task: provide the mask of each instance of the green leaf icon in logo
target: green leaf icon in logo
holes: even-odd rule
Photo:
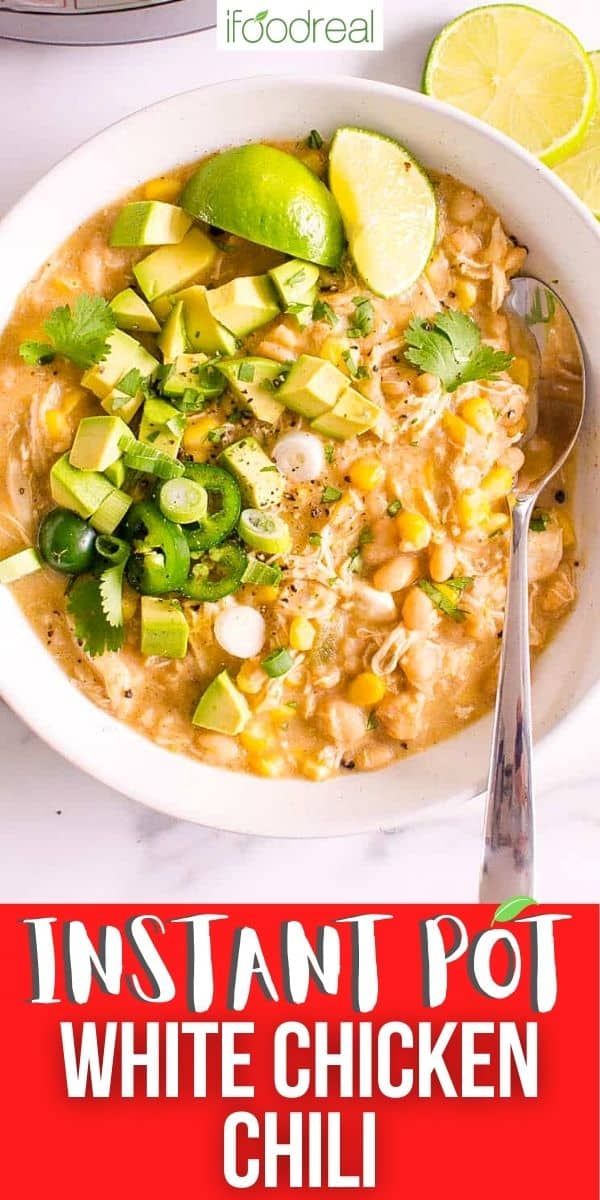
[[[261,22],[265,20],[268,14],[268,10],[264,10],[255,15],[255,20]]]
[[[537,901],[530,897],[522,896],[518,896],[510,899],[499,905],[494,914],[491,923],[492,925],[498,922],[507,922],[512,920],[519,916],[524,910],[532,905],[536,905]]]

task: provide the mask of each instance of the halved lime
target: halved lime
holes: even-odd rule
[[[185,186],[180,203],[192,216],[251,241],[307,261],[331,267],[339,266],[344,246],[343,227],[336,203],[328,188],[300,161],[292,155],[273,147],[261,144],[252,144],[224,151],[201,165]]]
[[[330,152],[329,169],[330,186],[340,208],[354,262],[365,283],[377,295],[388,297],[405,292],[422,273],[430,256],[435,238],[437,211],[433,188],[426,174],[402,146],[392,139],[369,130],[342,126],[335,135]]]
[[[578,149],[594,111],[596,95],[596,77],[588,55],[572,32],[551,17],[523,5],[497,4],[468,11],[445,27],[432,44],[424,69],[422,90],[487,122],[510,136],[549,165],[554,165]]]
[[[557,173],[578,195],[590,208],[596,217],[600,220],[600,101],[598,101],[596,109],[578,152],[566,159],[557,168]],[[600,50],[589,55],[597,76],[600,96]]]

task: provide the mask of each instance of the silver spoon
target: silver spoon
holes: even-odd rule
[[[575,326],[561,299],[547,285],[534,278],[515,277],[504,309],[510,321],[519,323],[537,346],[538,378],[521,447],[536,433],[548,434],[555,453],[551,468],[539,479],[518,478],[512,520],[510,560],[499,677],[493,731],[485,819],[485,840],[480,885],[480,901],[498,903],[517,895],[534,895],[534,802],[532,776],[531,670],[530,663],[527,542],[531,517],[540,493],[570,454],[581,428],[585,399],[585,367],[583,351]]]

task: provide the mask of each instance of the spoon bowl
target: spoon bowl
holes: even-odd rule
[[[532,768],[531,672],[529,642],[529,611],[527,546],[531,517],[541,492],[567,460],[580,432],[585,406],[585,364],[582,346],[574,322],[559,296],[546,284],[532,277],[515,278],[504,308],[510,320],[521,324],[536,351],[537,367],[533,401],[529,406],[528,426],[520,445],[524,447],[537,437],[548,441],[554,451],[551,464],[539,475],[525,467],[513,492],[511,539],[507,595],[484,824],[485,835],[480,887],[480,901],[498,903],[517,895],[532,895],[534,888],[534,852],[535,828]]]

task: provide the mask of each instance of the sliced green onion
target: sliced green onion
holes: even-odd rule
[[[289,672],[293,665],[293,659],[289,652],[286,648],[277,648],[263,659],[261,665],[266,674],[271,678],[277,678]]]
[[[264,563],[255,558],[250,558],[241,583],[262,586],[275,586],[280,583],[282,576],[281,568]]]
[[[184,474],[184,465],[165,454],[155,447],[149,444],[136,441],[125,451],[124,458],[125,465],[131,469],[156,476],[162,479],[174,479]]]
[[[99,555],[114,565],[120,565],[126,562],[131,552],[131,549],[128,543],[122,539],[111,535],[97,535],[95,543],[95,549]]]
[[[396,499],[389,504],[387,508],[387,514],[391,517],[393,517],[399,513],[402,509],[402,504],[400,500]]]
[[[208,513],[208,497],[206,489],[200,484],[189,478],[182,477],[168,480],[160,488],[158,499],[160,510],[167,519],[179,524],[189,524],[202,521]]]
[[[321,501],[324,504],[334,503],[340,500],[343,494],[341,490],[333,486],[326,486],[322,492]]]
[[[271,515],[257,509],[245,509],[241,515],[239,525],[239,533],[243,540],[254,549],[269,554],[285,553],[291,548],[291,535],[287,524],[283,519],[275,515]]]

